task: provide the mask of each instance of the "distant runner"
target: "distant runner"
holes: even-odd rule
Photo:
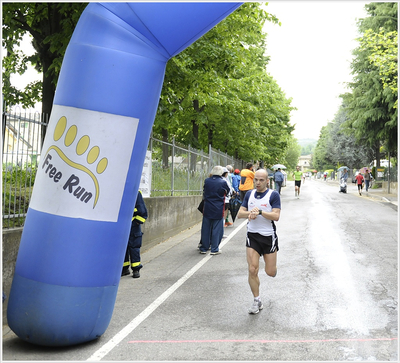
[[[303,173],[300,171],[300,167],[298,166],[296,166],[296,170],[293,174],[295,182],[295,195],[298,199],[299,198],[301,183]]]

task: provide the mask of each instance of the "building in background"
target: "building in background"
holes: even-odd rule
[[[303,171],[307,170],[311,168],[310,163],[311,165],[311,159],[312,155],[311,154],[309,155],[303,155],[299,157],[298,166],[299,166],[301,171]]]

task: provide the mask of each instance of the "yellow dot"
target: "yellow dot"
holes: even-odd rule
[[[99,147],[98,146],[94,146],[89,152],[87,158],[87,162],[90,164],[94,163],[97,159],[99,155],[100,151]]]
[[[68,130],[66,136],[65,135],[65,140],[64,142],[67,147],[71,145],[74,141],[76,137],[77,133],[77,129],[76,125],[72,125]]]
[[[97,166],[96,170],[98,174],[99,174],[103,173],[106,168],[107,168],[108,162],[107,158],[104,158],[100,160]]]
[[[81,155],[86,152],[89,146],[90,140],[89,136],[85,135],[78,141],[78,143],[76,149],[77,154],[80,155]]]
[[[57,123],[56,127],[54,131],[54,140],[57,141],[61,138],[66,128],[67,122],[67,120],[65,116],[62,116]]]

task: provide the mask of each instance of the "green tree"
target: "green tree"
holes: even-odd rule
[[[371,30],[378,34],[382,31],[386,33],[397,31],[397,3],[372,3],[365,6],[369,16],[360,20],[359,25],[360,32],[367,35],[360,39],[360,46],[352,53],[356,56],[352,63],[353,82],[349,83],[351,92],[342,96],[347,108],[349,118],[346,122],[346,126],[358,141],[364,140],[364,144],[373,147],[375,151],[375,158],[380,165],[380,154],[381,146],[385,145],[386,149],[393,152],[397,152],[397,111],[396,104],[397,96],[389,86],[385,88],[381,79],[382,68],[370,61],[374,56],[374,51],[369,47],[365,47]]]
[[[238,158],[262,160],[266,162],[282,155],[286,146],[287,136],[293,129],[289,124],[290,103],[276,83],[265,71],[268,59],[265,55],[265,34],[261,31],[265,21],[277,22],[276,18],[266,13],[258,3],[246,3],[184,51],[168,62],[165,79],[154,128],[155,132],[164,136],[173,135],[178,140],[198,148],[207,149],[209,144]]]
[[[398,31],[391,31],[387,32],[384,28],[380,28],[378,34],[371,29],[368,29],[361,40],[361,48],[369,52],[368,60],[378,68],[384,90],[388,87],[393,94],[395,101],[394,108],[397,108],[398,100],[397,101],[398,89],[398,61]]]
[[[308,144],[301,147],[301,155],[308,155],[313,153],[315,146],[315,144]]]
[[[3,46],[7,52],[3,60],[3,88],[4,100],[10,105],[21,104],[25,107],[33,106],[37,102],[42,101],[42,113],[49,115],[51,111],[56,86],[63,57],[71,36],[79,18],[87,3],[31,3],[10,2],[2,4],[2,17]],[[43,73],[42,81],[30,84],[23,90],[19,90],[10,83],[10,74],[23,74],[26,70],[29,63],[33,65],[37,71]],[[18,48],[23,36],[27,32],[32,38],[32,43],[35,53],[28,57]]]
[[[336,166],[346,165],[350,168],[358,168],[369,165],[369,163],[373,161],[374,155],[374,151],[364,139],[357,140],[352,133],[347,131],[346,122],[348,119],[346,108],[343,103],[334,117],[327,142],[327,150],[330,155],[330,159],[335,162]]]
[[[293,129],[290,123],[291,100],[287,99],[277,84],[265,71],[269,59],[265,55],[265,36],[261,29],[265,21],[279,22],[276,18],[264,11],[259,3],[246,3],[236,11],[181,53],[168,62],[165,79],[154,127],[154,131],[165,139],[170,135],[177,140],[198,148],[207,149],[209,144],[232,155],[248,160],[257,159],[269,162],[284,155],[289,136]],[[50,113],[62,59],[75,26],[86,4],[82,3],[4,3],[3,8],[3,44],[8,51],[4,61],[3,85],[7,103],[12,104],[21,103],[26,107],[41,99],[43,103],[42,113]],[[43,81],[30,86],[25,90],[16,90],[9,82],[10,73],[24,73],[27,62],[31,62],[37,70],[43,72]],[[28,58],[16,50],[24,33],[30,33],[36,53]]]
[[[353,134],[347,128],[346,123],[348,120],[348,115],[345,104],[342,104],[339,109],[334,118],[327,126],[321,129],[321,134],[314,152],[313,159],[313,165],[320,170],[332,169],[345,165],[352,169],[368,165],[374,159],[374,150],[370,147],[365,139],[357,140]]]
[[[287,170],[295,170],[296,166],[298,165],[298,161],[301,154],[301,147],[298,143],[297,139],[292,135],[290,135],[285,152],[284,160],[283,163],[287,168]]]
[[[333,126],[332,123],[328,123],[327,125],[322,127],[321,129],[319,138],[313,154],[313,167],[320,171],[323,171],[329,169],[334,169],[336,165],[335,160],[331,158],[331,156],[328,148],[329,138],[330,133]]]

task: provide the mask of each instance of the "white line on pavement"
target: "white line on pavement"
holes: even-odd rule
[[[185,282],[207,262],[214,256],[208,255],[200,261],[174,284],[162,294],[127,325],[105,344],[87,359],[87,361],[100,361],[140,324],[148,317],[170,296]],[[240,229],[247,224],[247,218],[225,239],[220,243],[220,248],[227,244]]]

